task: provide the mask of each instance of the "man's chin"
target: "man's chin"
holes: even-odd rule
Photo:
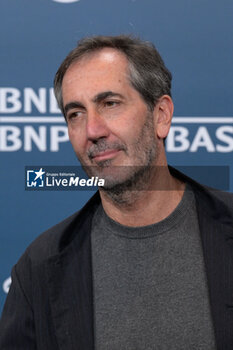
[[[128,167],[119,167],[115,166],[115,167],[110,166],[107,166],[103,167],[84,167],[85,172],[87,173],[89,177],[97,177],[100,179],[104,179],[104,186],[101,186],[101,188],[107,191],[109,191],[124,184],[131,176],[131,174],[129,174],[127,170],[130,170],[126,168]]]
[[[141,167],[115,167],[115,172],[111,174],[110,173],[106,174],[107,173],[103,174],[102,178],[106,181],[103,187],[102,186],[103,190],[110,192],[120,193],[126,191],[140,190],[144,188],[145,186],[145,177],[144,179],[145,168]]]
[[[98,176],[99,179],[104,179],[104,186],[100,187],[107,191],[109,191],[115,188],[123,185],[128,179],[125,177],[118,174],[106,174],[100,173],[102,174],[96,174],[91,176]]]
[[[89,166],[84,168],[89,177],[97,177],[100,179],[104,179],[104,186],[100,187],[105,191],[112,192],[119,192],[136,190],[143,189],[146,183],[146,177],[148,177],[147,171],[148,167],[136,166],[106,166],[101,167],[97,166]]]

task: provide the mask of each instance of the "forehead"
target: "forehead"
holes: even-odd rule
[[[72,90],[72,88],[78,89],[90,89],[102,85],[107,87],[111,84],[115,84],[116,86],[120,84],[129,85],[128,63],[127,59],[124,54],[114,49],[109,48],[105,48],[93,53],[86,55],[79,60],[71,64],[71,65],[67,70],[64,76],[62,84],[62,88],[63,98],[65,97],[67,90]]]

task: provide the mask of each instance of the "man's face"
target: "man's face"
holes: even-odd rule
[[[154,128],[154,115],[148,108],[141,96],[130,84],[127,69],[128,63],[124,55],[113,49],[104,49],[92,55],[86,57],[70,66],[64,76],[62,87],[63,102],[67,119],[69,136],[75,152],[80,162],[90,176],[98,176],[105,179],[106,187],[112,187],[134,178],[137,172],[145,169],[150,165],[155,165],[156,159],[156,138]]]

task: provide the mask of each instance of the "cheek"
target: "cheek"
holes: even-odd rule
[[[133,117],[124,119],[124,122],[119,124],[119,126],[115,128],[118,132],[118,136],[120,131],[121,138],[129,144],[135,143],[133,142],[138,139],[138,137],[140,134],[143,127],[143,122],[141,114],[140,116],[138,116],[134,115]]]
[[[140,130],[143,125],[143,114],[138,115],[137,111],[130,111],[130,113],[125,113],[121,115],[118,119],[116,119],[109,124],[109,127],[113,133],[117,134],[126,135],[126,137],[127,137],[136,133]]]

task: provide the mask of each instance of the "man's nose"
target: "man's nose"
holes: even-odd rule
[[[96,111],[89,111],[87,117],[86,131],[87,137],[88,139],[93,141],[96,140],[100,138],[106,137],[108,136],[110,131],[104,118],[100,113],[95,110]]]

